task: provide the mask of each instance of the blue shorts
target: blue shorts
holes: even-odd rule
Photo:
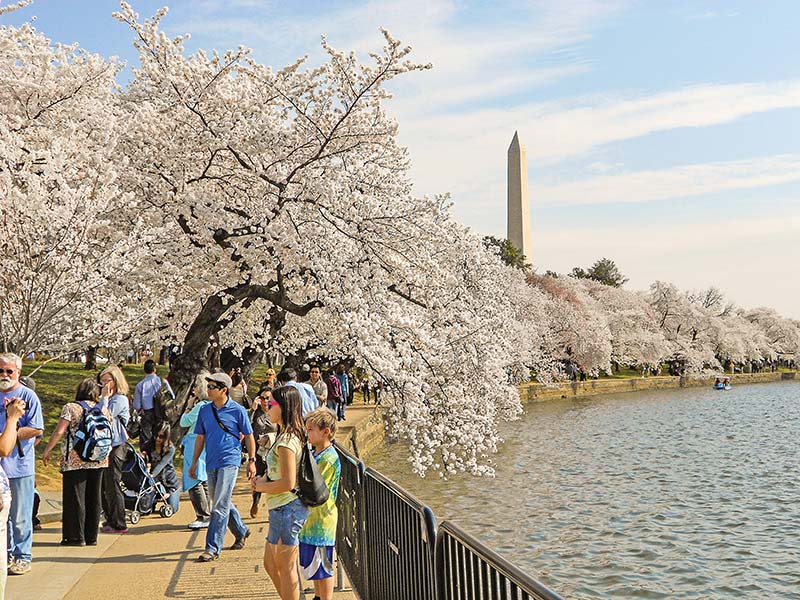
[[[299,560],[303,576],[308,581],[325,579],[333,577],[333,546],[316,546],[300,542],[299,547]]]
[[[269,510],[269,528],[267,538],[268,543],[275,545],[281,543],[288,546],[297,546],[299,542],[299,534],[308,516],[309,510],[298,498],[287,504]]]

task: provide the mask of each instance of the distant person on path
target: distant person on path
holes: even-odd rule
[[[171,424],[164,422],[155,437],[153,448],[149,455],[150,463],[149,467],[150,473],[154,480],[163,485],[167,494],[169,503],[175,514],[179,508],[180,490],[178,478],[174,465],[174,460],[176,449],[171,440]]]
[[[341,385],[333,370],[329,370],[326,375],[325,381],[327,388],[327,408],[333,412],[333,413],[338,415],[338,407],[341,402],[343,402]]]
[[[308,442],[313,446],[313,455],[330,493],[327,501],[321,506],[310,508],[308,517],[299,535],[299,559],[305,580],[314,582],[315,600],[332,600],[334,587],[333,555],[335,546],[338,515],[336,503],[341,471],[341,465],[339,456],[332,443],[337,427],[337,418],[326,408],[320,408],[306,416],[306,426]]]
[[[163,385],[174,398],[174,394],[167,381],[162,379],[156,372],[156,362],[149,358],[144,364],[145,377],[136,385],[134,396],[133,407],[141,416],[141,427],[139,441],[141,450],[148,450],[151,446],[153,438],[153,431],[156,424],[156,413],[154,403],[154,397],[161,389]]]
[[[167,349],[167,358],[171,369],[173,361],[180,355],[182,350],[181,345],[176,336],[171,336],[171,340]]]
[[[340,364],[337,369],[337,373],[336,378],[340,381],[342,402],[337,403],[337,416],[338,420],[346,420],[345,413],[346,406],[350,393],[350,382],[349,377],[346,372],[344,364]]]
[[[249,408],[248,403],[246,400],[247,396],[247,386],[243,378],[241,368],[238,367],[231,370],[230,376],[232,381],[232,386],[229,392],[229,395],[232,400],[243,406],[247,409]]]
[[[299,598],[299,583],[297,573],[299,535],[308,515],[308,509],[292,490],[296,486],[298,462],[305,438],[305,427],[302,415],[302,404],[299,392],[296,388],[286,386],[272,390],[272,399],[268,403],[270,421],[278,427],[278,435],[267,456],[267,475],[251,481],[252,491],[266,493],[269,512],[269,528],[264,556],[264,567],[283,600],[294,600]]]
[[[22,575],[30,571],[32,558],[33,514],[35,475],[35,442],[37,437],[42,435],[44,427],[41,403],[36,393],[20,383],[22,360],[15,354],[0,354],[0,399],[6,407],[14,398],[21,398],[25,405],[24,414],[18,419],[15,447],[9,454],[0,459],[0,465],[8,478],[12,499],[8,521],[8,551],[9,559],[8,574]],[[5,431],[7,424],[5,411],[0,410],[0,431]]]
[[[278,381],[280,385],[292,387],[298,390],[302,403],[302,415],[304,416],[316,409],[318,405],[315,392],[312,386],[307,383],[301,383],[297,382],[297,374],[295,370],[291,368],[284,368],[278,375]]]
[[[181,442],[184,456],[182,476],[182,487],[188,494],[196,515],[195,521],[188,524],[188,528],[193,530],[207,528],[209,524],[210,514],[210,504],[207,481],[205,450],[202,451],[197,461],[197,470],[194,477],[190,476],[189,471],[192,462],[191,458],[194,453],[196,438],[195,428],[201,408],[210,402],[208,398],[206,377],[210,376],[209,371],[201,371],[196,377],[189,399],[186,411],[180,418],[180,427],[188,428]]]
[[[361,383],[361,389],[363,396],[365,404],[369,404],[370,398],[370,386],[368,378],[365,377]]]
[[[126,428],[130,419],[129,392],[129,385],[122,371],[116,365],[105,369],[100,373],[101,397],[111,414],[112,438],[112,448],[109,458],[109,464],[102,475],[102,507],[105,518],[102,533],[127,533],[124,497],[121,486],[122,466],[126,456],[128,435]]]
[[[60,468],[62,475],[62,545],[69,546],[97,545],[101,506],[101,487],[103,471],[108,465],[108,457],[100,461],[83,461],[73,447],[73,442],[85,412],[80,402],[84,403],[90,408],[94,407],[100,400],[98,383],[92,378],[86,378],[78,385],[74,402],[67,403],[62,409],[58,423],[43,453],[43,463],[47,465],[54,448],[67,432],[60,453]],[[112,413],[103,405],[102,412],[110,422]]]
[[[272,388],[265,384],[260,390],[258,395],[254,400],[254,409],[251,415],[251,422],[253,429],[254,438],[257,444],[256,457],[256,476],[261,477],[266,471],[266,455],[271,445],[270,434],[275,432],[276,426],[269,420],[268,409],[268,402],[272,400],[271,392]],[[250,512],[251,518],[257,518],[262,493],[253,491]]]
[[[313,389],[317,399],[318,407],[325,407],[327,399],[327,386],[324,380],[323,380],[320,366],[316,364],[312,364],[310,367],[310,383]]]
[[[271,368],[267,368],[265,375],[265,380],[260,387],[267,385],[272,389],[277,387],[277,376],[275,370]]]
[[[196,478],[199,458],[205,448],[209,490],[212,500],[212,508],[210,521],[206,536],[205,551],[197,558],[201,562],[209,562],[217,559],[222,548],[226,526],[236,537],[231,549],[236,550],[243,548],[250,531],[244,524],[238,511],[232,502],[232,495],[242,456],[241,440],[245,441],[248,456],[247,477],[251,480],[255,475],[255,445],[252,428],[245,409],[229,398],[228,393],[232,386],[231,377],[224,373],[215,373],[206,377],[208,395],[211,402],[200,409],[195,429],[196,439],[192,462],[189,472],[190,477]]]
[[[6,580],[8,569],[8,559],[7,538],[9,523],[9,514],[12,502],[11,489],[9,479],[0,462],[0,600],[4,600]],[[5,412],[6,424],[0,437],[0,457],[8,457],[15,449],[17,438],[17,426],[26,411],[25,401],[17,397],[5,403]]]

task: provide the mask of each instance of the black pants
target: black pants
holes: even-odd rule
[[[126,445],[123,444],[112,449],[109,458],[109,466],[103,470],[102,481],[102,507],[106,523],[114,529],[121,530],[127,528],[123,493],[121,486],[121,470],[127,451]]]
[[[155,408],[148,410],[144,410],[141,417],[139,442],[140,450],[148,452],[152,449],[154,434],[154,429],[156,422]]]
[[[103,469],[82,469],[71,471],[67,471],[62,474],[63,487],[62,492],[62,539],[71,542],[84,542],[88,544],[96,544],[98,535],[101,505],[101,483]]]

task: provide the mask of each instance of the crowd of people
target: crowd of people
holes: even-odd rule
[[[99,534],[123,534],[129,532],[123,471],[132,454],[142,457],[171,514],[178,511],[181,491],[186,492],[196,515],[187,528],[206,530],[204,549],[196,559],[204,563],[219,559],[227,528],[235,537],[229,550],[241,550],[252,532],[231,500],[239,470],[244,464],[252,495],[249,517],[257,518],[263,499],[269,512],[269,528],[264,551],[264,567],[283,600],[299,598],[298,563],[306,579],[314,582],[316,598],[323,600],[333,598],[333,552],[337,518],[336,503],[341,466],[333,444],[338,422],[346,419],[346,408],[356,388],[379,404],[380,386],[350,377],[343,366],[325,371],[316,363],[299,369],[268,370],[256,394],[250,394],[240,368],[227,373],[202,371],[196,377],[185,407],[177,423],[171,424],[159,408],[164,394],[174,394],[168,382],[157,374],[153,359],[144,362],[144,377],[132,392],[120,366],[110,366],[77,384],[74,400],[65,404],[42,455],[44,465],[57,457],[62,477],[62,546],[96,546]],[[0,415],[0,540],[9,547],[0,551],[5,563],[0,571],[0,600],[4,597],[6,574],[23,575],[31,570],[35,468],[34,446],[44,435],[42,407],[31,380],[24,386],[19,356],[0,353],[0,396],[6,408]],[[321,506],[307,506],[297,493],[297,469],[307,443],[331,494]],[[177,448],[172,436],[173,425],[186,431],[178,443],[184,456],[182,477],[178,477],[174,464]]]

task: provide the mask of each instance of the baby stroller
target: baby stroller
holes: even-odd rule
[[[163,518],[170,518],[174,512],[168,501],[168,493],[161,483],[155,481],[148,470],[143,458],[129,442],[126,449],[126,456],[122,466],[122,476],[123,492],[128,521],[132,524],[137,524],[142,516],[152,513],[155,509],[158,503],[162,503],[158,511]]]

